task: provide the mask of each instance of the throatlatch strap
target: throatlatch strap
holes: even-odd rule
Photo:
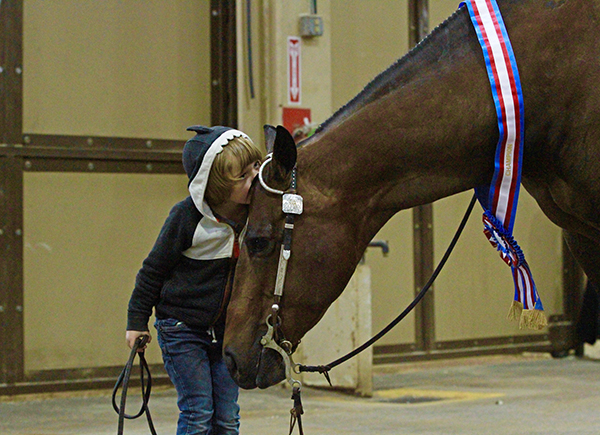
[[[465,2],[482,49],[498,118],[499,136],[495,159],[495,170],[491,185],[477,188],[476,194],[485,211],[483,217],[484,233],[490,242],[499,252],[502,259],[511,267],[515,289],[515,295],[508,317],[512,319],[520,319],[520,327],[540,329],[547,325],[541,302],[530,270],[523,253],[512,235],[519,194],[524,140],[524,111],[522,90],[516,62],[510,41],[500,12],[496,0],[470,0]]]

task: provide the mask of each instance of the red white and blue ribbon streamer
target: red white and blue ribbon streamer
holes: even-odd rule
[[[485,211],[483,218],[484,232],[490,242],[499,252],[502,259],[511,267],[515,289],[515,302],[508,315],[521,318],[521,326],[540,328],[547,324],[543,312],[543,308],[531,272],[522,252],[512,235],[518,200],[520,185],[524,138],[524,110],[522,89],[514,53],[496,0],[470,0],[465,2],[482,49],[498,120],[499,136],[495,158],[495,172],[490,186],[476,188],[477,196]]]

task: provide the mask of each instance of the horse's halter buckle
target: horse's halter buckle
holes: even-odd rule
[[[286,379],[293,387],[301,387],[301,382],[292,378],[292,371],[296,372],[297,365],[292,360],[293,347],[292,343],[279,336],[281,332],[280,328],[281,320],[279,316],[281,297],[282,297],[288,261],[291,255],[291,248],[292,232],[294,228],[294,216],[302,214],[303,210],[303,198],[296,193],[296,166],[292,171],[292,179],[287,192],[269,187],[264,180],[263,175],[264,168],[272,159],[272,154],[268,154],[261,166],[258,175],[260,184],[266,191],[282,196],[282,210],[285,215],[285,220],[283,236],[278,265],[274,293],[274,302],[272,306],[272,313],[266,317],[267,332],[261,339],[262,347],[274,350],[282,356],[285,365]]]

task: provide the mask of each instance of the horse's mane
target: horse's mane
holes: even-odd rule
[[[413,74],[405,74],[402,81],[400,81],[399,73],[410,69],[417,64],[413,61],[416,57],[421,56],[424,51],[432,46],[431,41],[436,39],[447,27],[455,21],[462,8],[460,8],[453,13],[450,17],[440,24],[429,34],[405,55],[400,58],[366,85],[360,93],[339,109],[316,129],[315,134],[322,132],[341,118],[353,112],[357,109],[387,94],[395,89],[408,78]]]

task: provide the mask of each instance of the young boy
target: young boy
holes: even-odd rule
[[[178,393],[179,416],[177,434],[239,434],[238,388],[230,376],[222,358],[222,348],[226,307],[229,299],[238,252],[238,237],[246,221],[250,186],[259,169],[263,154],[244,133],[227,127],[211,127],[195,126],[187,129],[197,134],[186,142],[183,152],[183,165],[190,180],[189,185],[190,196],[173,207],[152,249],[139,271],[129,304],[126,340],[131,348],[139,336],[149,335],[148,322],[154,307],[158,342],[162,351],[165,368]]]

